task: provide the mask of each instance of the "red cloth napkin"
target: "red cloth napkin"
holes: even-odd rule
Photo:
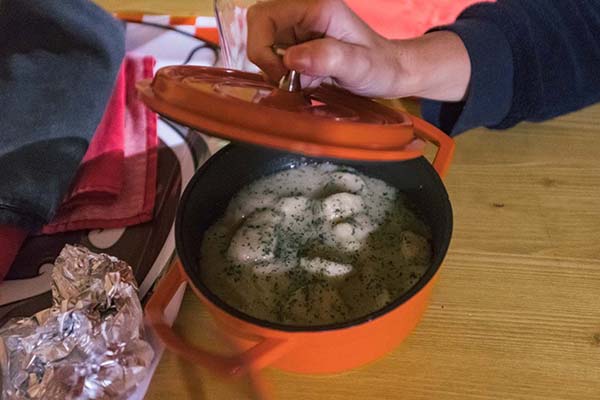
[[[482,0],[431,0],[427,1],[419,0],[373,0],[369,1],[359,0],[346,0],[347,4],[376,31],[385,37],[397,39],[409,38],[421,35],[433,27],[450,23],[468,6]]]
[[[0,284],[8,272],[9,269],[22,244],[26,238],[28,233],[26,230],[18,227],[7,225],[0,225]]]
[[[48,234],[74,230],[123,227],[148,221],[152,219],[156,189],[157,149],[157,124],[156,115],[146,108],[138,98],[135,87],[136,81],[153,77],[154,58],[126,55],[115,91],[108,105],[104,117],[79,169],[76,180],[54,219],[42,229],[41,233]]]
[[[73,207],[78,204],[84,205],[96,201],[104,202],[115,200],[123,187],[124,157],[125,101],[126,95],[125,64],[123,64],[120,71],[112,94],[103,117],[95,133],[79,168],[70,192],[66,196],[62,204],[63,208]]]

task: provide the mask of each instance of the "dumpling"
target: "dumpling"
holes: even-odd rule
[[[274,259],[277,240],[275,229],[277,224],[281,221],[282,217],[278,214],[271,210],[262,210],[256,212],[246,219],[242,226],[235,232],[228,249],[228,258],[235,263],[244,264],[259,262],[270,261]]]
[[[291,197],[284,197],[280,199],[277,203],[276,208],[282,213],[286,216],[296,216],[304,214],[310,206],[310,201],[307,197],[303,196],[293,196]]]
[[[374,231],[376,227],[366,214],[358,214],[347,220],[333,225],[332,230],[335,245],[347,251],[358,251],[364,244],[370,233]]]
[[[365,182],[362,178],[355,174],[347,172],[338,171],[331,174],[330,176],[330,180],[328,184],[328,189],[334,190],[338,192],[343,192],[358,193],[362,191],[366,186]]]
[[[279,200],[275,207],[284,216],[282,223],[290,232],[301,233],[305,230],[305,227],[311,223],[313,217],[312,202],[309,198],[302,196],[294,196],[292,197],[284,197]]]
[[[340,263],[318,257],[313,258],[301,258],[299,266],[314,274],[322,274],[329,278],[341,278],[351,273],[353,269],[352,265]]]
[[[375,299],[378,308],[381,308],[390,303],[392,299],[388,290],[384,288],[377,296]]]
[[[335,221],[347,218],[362,212],[365,206],[363,199],[361,196],[345,192],[344,192],[331,195],[322,200],[321,207],[322,214],[325,219],[331,221]]]
[[[400,249],[405,259],[410,262],[417,263],[426,263],[430,261],[431,257],[431,246],[426,238],[411,231],[403,231],[400,235]]]
[[[259,225],[275,225],[281,222],[282,218],[281,214],[271,209],[262,209],[254,212],[246,219],[245,224],[249,226],[252,225],[256,226]]]
[[[239,193],[233,201],[229,205],[226,211],[226,216],[228,223],[234,224],[244,218],[248,218],[254,214],[264,209],[271,209],[277,203],[278,198],[275,194],[269,193],[251,192],[253,193]]]

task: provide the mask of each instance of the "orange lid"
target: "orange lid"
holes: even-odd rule
[[[313,156],[376,161],[389,161],[413,158],[422,155],[422,146],[414,146],[415,139],[423,136],[414,134],[416,117],[332,86],[322,86],[313,91],[297,92],[285,90],[265,81],[259,74],[210,67],[188,66],[171,66],[160,69],[153,80],[139,82],[138,89],[142,100],[153,110],[173,120],[206,133],[229,140],[249,143]]]

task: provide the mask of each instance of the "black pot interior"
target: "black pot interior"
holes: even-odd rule
[[[449,246],[452,230],[452,211],[446,190],[440,178],[429,162],[424,157],[400,162],[361,162],[340,160],[318,159],[258,147],[243,145],[229,145],[215,155],[202,166],[189,183],[180,202],[176,224],[176,244],[178,253],[189,279],[209,300],[230,314],[258,325],[274,329],[289,331],[316,331],[342,328],[366,322],[386,313],[395,308],[418,292],[434,276],[441,264]],[[199,257],[204,231],[214,223],[224,212],[231,198],[246,185],[260,178],[289,168],[294,165],[327,161],[342,165],[350,166],[370,177],[378,178],[395,187],[405,194],[413,201],[421,215],[432,229],[433,261],[429,270],[412,289],[382,309],[361,318],[341,323],[306,327],[277,324],[252,317],[228,305],[211,292],[202,282],[199,271]]]

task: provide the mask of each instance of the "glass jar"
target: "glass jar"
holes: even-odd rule
[[[256,0],[215,0],[214,4],[221,46],[220,61],[222,67],[251,72],[257,72],[260,70],[248,59],[246,50],[247,36],[247,27],[246,16],[248,8],[253,4],[257,2]]]

